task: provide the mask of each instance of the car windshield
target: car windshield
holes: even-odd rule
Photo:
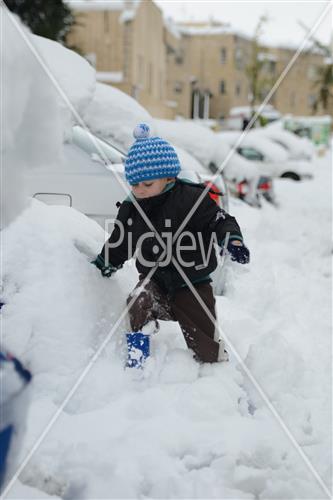
[[[124,155],[119,151],[115,148],[103,140],[97,137],[88,131],[79,126],[74,126],[72,129],[72,143],[76,145],[90,155],[91,158],[95,159],[99,159],[106,163],[105,160],[106,159],[113,164],[118,164],[123,163],[124,159]]]
[[[237,147],[237,152],[242,156],[249,160],[262,161],[263,161],[264,157],[263,156],[260,152],[253,148],[249,147],[239,147],[238,149]]]

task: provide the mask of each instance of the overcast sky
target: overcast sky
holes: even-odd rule
[[[205,1],[197,0],[154,0],[160,6],[165,14],[178,21],[201,20],[206,20],[212,17],[216,20],[230,23],[233,28],[241,31],[248,35],[252,35],[260,15],[264,14],[268,15],[269,20],[265,27],[265,32],[262,38],[263,42],[275,44],[300,44],[305,35],[305,31],[297,23],[301,21],[310,28],[314,25],[327,5],[331,3],[331,7],[326,14],[315,33],[319,40],[325,43],[329,43],[332,30],[332,3],[325,0],[305,1],[296,1],[282,0],[278,1],[268,0],[262,1],[244,0],[240,1],[236,0],[209,0]]]

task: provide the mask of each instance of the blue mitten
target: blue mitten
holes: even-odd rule
[[[106,265],[104,258],[100,255],[98,255],[96,259],[90,262],[94,265],[100,270],[103,277],[111,277],[112,274],[117,271],[118,268],[112,265],[113,264]]]
[[[235,239],[228,242],[227,249],[230,255],[231,255],[231,259],[232,261],[236,261],[241,264],[245,264],[249,263],[250,259],[250,254],[249,249],[239,240],[235,240]]]

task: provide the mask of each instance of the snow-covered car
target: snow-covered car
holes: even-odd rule
[[[124,174],[124,167],[125,153],[113,145],[97,137],[93,134],[79,126],[74,126],[72,130],[72,136],[69,142],[64,143],[62,162],[56,164],[52,164],[39,168],[30,169],[26,175],[26,185],[29,196],[51,205],[63,205],[75,208],[97,222],[108,230],[112,229],[108,221],[116,216],[118,210],[116,203],[123,200],[129,194]],[[210,180],[205,169],[187,153],[176,148],[183,166],[180,176],[196,182],[204,182]],[[216,183],[216,189],[225,192],[226,188],[220,180],[220,184]]]
[[[280,120],[261,128],[255,129],[252,133],[262,134],[270,139],[275,143],[283,147],[286,151],[290,160],[302,160],[309,161],[313,160],[314,150],[313,146],[309,140],[305,138],[301,138],[289,131],[283,128],[282,120],[281,122]]]
[[[308,163],[300,160],[290,159],[288,151],[282,146],[264,134],[256,131],[250,131],[244,135],[239,145],[237,144],[243,132],[225,131],[218,134],[222,141],[225,141],[232,147],[236,146],[236,150],[238,154],[251,161],[255,161],[260,170],[261,174],[266,177],[276,178],[277,177],[290,178],[294,180],[299,180],[313,177]]]
[[[156,119],[155,121],[158,133],[177,146],[181,147],[187,151],[205,166],[209,174],[216,174],[217,170],[223,165],[221,176],[229,183],[237,183],[246,180],[250,188],[247,194],[247,200],[250,204],[257,205],[257,185],[260,175],[258,168],[254,163],[247,160],[236,153],[229,156],[230,150],[230,146],[226,143],[219,141],[217,135],[209,129],[189,120],[176,121]],[[213,177],[217,180],[219,176]]]
[[[77,209],[100,224],[108,232],[112,231],[113,221],[118,211],[117,202],[122,201],[128,194],[124,173],[124,161],[126,156],[124,152],[79,126],[73,126],[71,141],[64,144],[63,161],[59,164],[48,165],[42,168],[31,169],[26,175],[26,184],[30,196],[50,205],[63,205]],[[213,183],[211,181],[212,175],[194,158],[189,153],[176,146],[182,167],[180,177],[195,182],[207,183],[213,191],[223,192],[223,196],[215,196],[213,192],[209,194],[215,202],[228,211],[228,199],[227,188],[221,176]],[[216,280],[213,277],[216,294],[223,289],[223,272],[219,269]]]
[[[123,151],[127,151],[133,142],[133,130],[137,124],[143,122],[149,125],[151,135],[155,135],[156,129],[153,118],[145,108],[132,97],[124,92],[110,85],[100,83],[96,83],[95,94],[82,115],[82,119],[91,132],[97,136],[111,143],[119,146]]]
[[[62,205],[75,208],[96,221],[104,228],[108,220],[114,218],[117,212],[116,202],[126,197],[126,188],[122,178],[123,156],[121,152],[77,125],[72,128],[72,136],[69,142],[64,143],[63,148],[62,161],[46,165],[40,168],[30,169],[26,175],[26,188],[30,196],[41,201],[51,205]]]
[[[133,130],[138,123],[145,122],[150,126],[150,135],[157,135],[157,123],[144,107],[139,104],[135,99],[116,88],[106,84],[97,83],[94,96],[85,110],[82,117],[91,132],[104,141],[108,142],[122,151],[124,156],[133,142]],[[182,170],[180,177],[185,176],[196,182],[202,182],[211,183],[212,175],[211,171],[205,168],[206,148],[203,148],[197,156],[194,151],[186,147],[178,141],[175,141],[169,138],[169,140],[175,148],[182,164]],[[223,207],[228,211],[228,192],[227,187],[223,178],[217,178],[214,183],[213,189],[225,193],[223,197],[218,199]],[[207,133],[211,141],[211,151],[215,148],[214,134],[208,129]],[[199,130],[204,134],[206,131],[199,126]]]
[[[243,126],[248,124],[251,119],[253,111],[252,108],[249,106],[239,106],[235,107],[232,107],[229,112],[229,115],[226,120],[226,124],[228,129],[237,130],[241,130],[245,127]],[[260,110],[260,116],[270,123],[280,119],[282,114],[271,105],[267,103],[264,107],[260,106],[255,106],[254,111],[257,112]]]

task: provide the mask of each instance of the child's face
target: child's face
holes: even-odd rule
[[[149,180],[141,182],[137,184],[132,185],[132,192],[136,198],[148,198],[160,194],[164,189],[167,183],[175,178],[163,178],[161,179]]]

